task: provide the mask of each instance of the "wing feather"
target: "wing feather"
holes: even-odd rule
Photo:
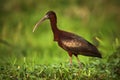
[[[94,45],[93,45],[89,42],[83,38],[77,35],[70,33],[67,32],[67,35],[65,32],[62,36],[62,38],[60,38],[61,43],[64,49],[74,52],[89,52],[94,50],[92,49],[96,49]]]

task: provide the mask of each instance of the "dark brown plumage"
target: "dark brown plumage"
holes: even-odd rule
[[[47,12],[45,16],[36,24],[33,30],[33,32],[35,31],[36,27],[38,27],[39,24],[45,20],[48,19],[50,20],[51,26],[53,33],[54,37],[54,41],[57,41],[59,46],[68,52],[68,53],[70,57],[70,64],[72,64],[72,55],[75,55],[79,63],[81,62],[79,61],[78,56],[79,54],[82,55],[94,57],[97,57],[102,58],[101,55],[98,50],[94,45],[87,41],[83,38],[75,34],[61,30],[57,28],[57,18],[55,12],[51,11],[50,11],[48,12]]]

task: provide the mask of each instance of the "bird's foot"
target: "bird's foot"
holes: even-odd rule
[[[70,63],[67,65],[71,68],[73,65]]]
[[[70,64],[68,65],[71,67],[74,65]]]
[[[79,64],[78,62],[79,68],[83,68],[83,66],[80,62]]]

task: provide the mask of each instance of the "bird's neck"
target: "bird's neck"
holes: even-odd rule
[[[51,19],[50,21],[52,30],[54,37],[54,41],[58,41],[59,31],[59,29],[57,27],[57,23],[56,19]]]

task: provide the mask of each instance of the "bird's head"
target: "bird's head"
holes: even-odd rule
[[[54,11],[48,11],[44,17],[37,22],[33,29],[33,33],[37,27],[44,21],[47,19],[51,19],[49,20],[55,19],[56,21],[56,15]]]

